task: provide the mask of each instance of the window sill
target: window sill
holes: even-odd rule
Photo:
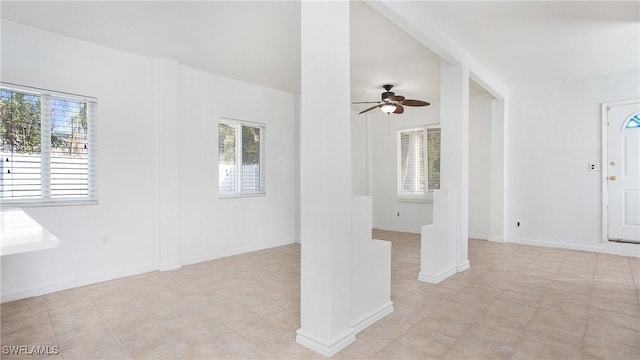
[[[257,193],[244,193],[224,194],[219,194],[219,199],[223,199],[244,198],[265,197],[266,197],[266,193],[264,192],[261,192]]]
[[[397,199],[398,202],[417,203],[433,203],[433,195],[434,194],[430,193],[426,195],[416,196],[408,197],[410,196],[398,196]]]
[[[76,200],[54,201],[47,201],[40,200],[36,201],[22,201],[18,202],[4,201],[0,202],[0,207],[9,209],[16,208],[48,207],[71,206],[98,205],[98,200]]]

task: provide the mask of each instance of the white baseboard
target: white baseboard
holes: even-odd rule
[[[471,261],[467,260],[466,261],[460,264],[459,263],[457,267],[456,266],[457,272],[463,272],[469,269],[470,267],[470,262]]]
[[[296,342],[318,353],[327,357],[330,357],[336,354],[340,351],[345,348],[356,340],[355,335],[355,331],[353,328],[349,328],[342,333],[332,339],[327,340],[325,339],[319,339],[306,332],[301,329],[297,330]]]
[[[184,265],[193,264],[217,259],[225,257],[232,256],[249,252],[257,251],[281,246],[288,245],[295,243],[294,239],[289,241],[275,242],[260,244],[221,251],[193,257],[183,259],[182,261]]]
[[[50,293],[77,287],[120,278],[149,272],[156,270],[158,269],[155,265],[148,265],[116,272],[85,277],[81,277],[69,280],[58,282],[39,285],[7,292],[2,292],[1,297],[1,301],[2,303]]]
[[[488,235],[474,234],[469,233],[468,236],[469,239],[485,240],[489,240],[489,239]]]
[[[91,284],[158,270],[163,271],[173,270],[179,268],[183,265],[191,264],[239,254],[254,251],[280,246],[292,244],[293,240],[284,242],[275,242],[239,248],[217,253],[183,259],[181,264],[179,261],[164,264],[147,265],[127,270],[78,278],[24,288],[7,292],[2,292],[0,296],[0,302],[5,302],[22,299]]]
[[[175,261],[171,262],[163,264],[159,264],[158,269],[160,271],[167,271],[174,270],[178,269],[182,267],[182,265],[180,261]]]
[[[574,250],[608,254],[640,258],[640,245],[609,242],[603,242],[601,246],[592,246],[577,244],[557,242],[542,241],[518,238],[508,238],[505,242],[526,245]]]
[[[488,236],[487,240],[491,242],[502,243],[506,243],[506,239],[504,237]]]
[[[419,281],[421,281],[433,284],[437,284],[458,272],[457,266],[453,266],[435,275],[431,275],[420,272],[418,278]]]
[[[388,303],[381,306],[370,313],[351,323],[351,327],[355,330],[355,334],[360,332],[379,320],[383,318],[394,311],[393,302],[389,301]]]
[[[375,225],[374,223],[373,228],[376,229],[387,231],[403,232],[410,233],[420,234],[421,232],[421,227],[417,228],[409,227],[393,226],[379,225]]]
[[[506,238],[506,242],[524,245],[538,246],[542,247],[559,248],[563,249],[583,251],[602,253],[605,250],[601,247],[584,245],[567,243],[542,241],[511,237],[507,239]]]

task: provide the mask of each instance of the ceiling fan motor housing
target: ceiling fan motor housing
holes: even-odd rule
[[[393,85],[387,84],[388,85],[383,85],[383,87],[386,91],[381,94],[381,97],[382,101],[386,101],[386,99],[392,96],[395,96],[395,93],[390,91],[393,87]]]
[[[402,114],[404,111],[404,106],[410,106],[414,107],[421,106],[426,106],[430,105],[429,103],[421,100],[407,99],[403,96],[396,96],[394,92],[391,91],[393,85],[388,84],[383,86],[385,91],[381,95],[381,101],[377,102],[357,102],[353,104],[365,103],[366,104],[376,103],[376,105],[370,107],[360,112],[359,115],[377,108],[388,114],[392,112],[395,114]]]

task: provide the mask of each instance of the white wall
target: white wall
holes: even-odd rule
[[[617,244],[602,244],[601,239],[601,172],[589,172],[586,165],[590,162],[601,163],[601,117],[600,106],[602,102],[640,96],[639,74],[635,72],[587,79],[581,81],[541,88],[525,89],[511,92],[509,100],[506,143],[507,241],[594,251],[619,251],[638,256],[638,249]],[[521,227],[516,227],[516,221],[521,221]]]
[[[2,257],[2,300],[17,298],[139,272],[149,271],[154,268],[157,230],[156,210],[157,206],[154,157],[155,149],[154,103],[153,99],[154,85],[153,59],[134,55],[86,43],[2,20],[2,81],[66,92],[98,97],[98,205],[30,208],[25,210],[61,240],[61,246],[55,249]],[[103,235],[108,235],[111,243],[103,244]]]
[[[493,98],[490,94],[471,96],[469,104],[469,237],[476,239],[488,239],[489,233],[490,210],[491,173],[491,101]]]
[[[158,60],[114,50],[2,20],[2,81],[98,97],[98,205],[30,208],[26,211],[61,240],[60,248],[1,257],[2,301],[26,297],[131,274],[158,269],[159,209],[158,164],[162,161],[157,146],[170,146],[178,152],[178,188],[163,191],[176,191],[179,205],[178,229],[180,260],[183,264],[294,242],[295,200],[295,96],[290,94],[178,66],[180,89],[175,92],[180,112],[178,132],[173,143],[158,143],[157,95],[160,91],[157,78]],[[267,127],[267,196],[221,200],[217,198],[217,119],[221,116],[264,123]],[[103,244],[105,234],[110,242]]]
[[[181,66],[180,129],[180,189],[179,200],[181,255],[184,263],[197,262],[226,255],[286,244],[294,242],[295,220],[295,187],[296,179],[295,136],[296,99],[295,95],[187,68]],[[266,124],[266,196],[218,199],[218,170],[217,119],[224,117]]]
[[[435,103],[430,106],[418,108],[406,108],[402,115],[389,115],[391,121],[389,126],[387,115],[378,110],[369,112],[371,131],[371,194],[373,198],[373,224],[375,228],[419,233],[422,225],[432,223],[432,202],[405,202],[397,200],[397,130],[400,129],[439,123],[439,103]],[[357,114],[355,121],[366,116]]]
[[[370,195],[369,182],[369,142],[370,138],[369,129],[369,121],[367,116],[358,116],[356,112],[352,111],[351,116],[351,140],[352,190],[352,195]]]

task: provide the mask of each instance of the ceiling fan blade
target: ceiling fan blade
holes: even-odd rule
[[[373,101],[369,102],[352,102],[352,104],[367,104],[372,103],[370,104],[376,103],[376,104],[380,102],[378,101]]]
[[[401,102],[406,99],[405,98],[404,96],[395,95],[387,98],[389,100]]]
[[[373,106],[364,110],[359,113],[359,114],[363,114],[363,113],[367,112],[376,108],[378,108],[382,105],[380,104]]]
[[[404,107],[401,105],[397,105],[396,110],[392,112],[396,114],[402,114],[404,111]]]
[[[407,99],[403,101],[402,100],[402,105],[409,106],[427,106],[431,104],[429,103],[424,101],[418,100]]]

